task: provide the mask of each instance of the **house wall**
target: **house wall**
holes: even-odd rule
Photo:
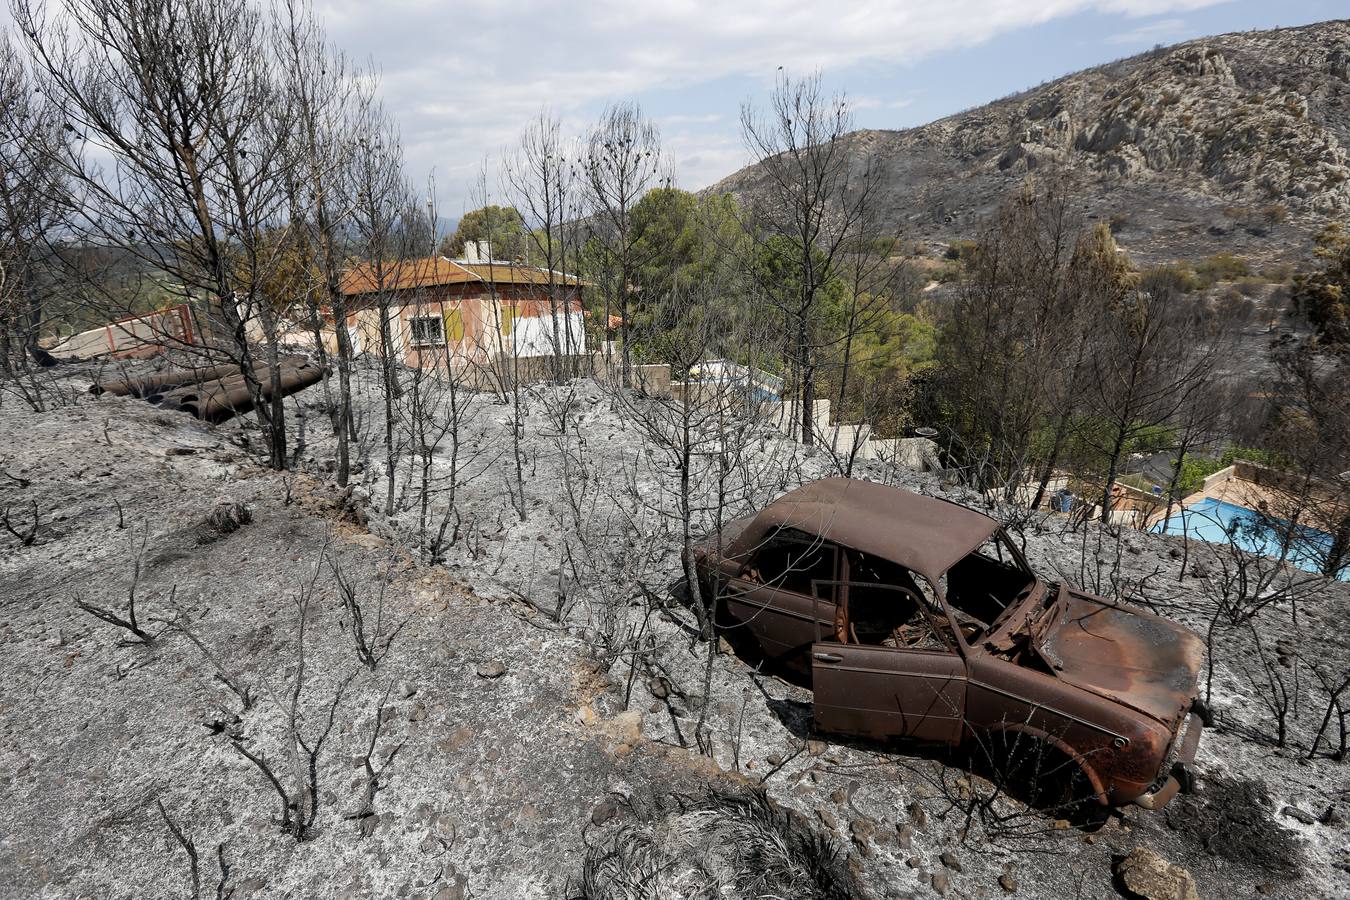
[[[409,291],[407,298],[396,298],[391,307],[391,318],[397,319],[393,332],[395,353],[409,366],[440,367],[448,363],[482,363],[498,356],[530,357],[553,354],[553,320],[547,285],[503,285],[492,291],[479,282]],[[357,308],[346,317],[356,351],[382,354],[379,336],[379,310],[372,300],[362,305],[358,297]],[[575,291],[559,312],[560,345],[566,354],[570,331],[572,354],[585,353],[584,324],[579,296]],[[413,341],[411,319],[424,316],[438,316],[446,324],[444,345],[417,346]],[[462,337],[456,341],[452,325],[462,322]],[[504,317],[509,319],[506,336],[502,334]],[[514,316],[503,312],[514,308]]]

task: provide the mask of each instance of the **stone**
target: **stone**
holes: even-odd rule
[[[817,740],[808,740],[807,747],[809,755],[814,756],[821,756],[826,750],[828,745],[825,742]]]
[[[671,691],[669,681],[663,677],[657,676],[649,679],[647,683],[650,694],[659,700],[669,698]]]
[[[959,873],[963,871],[958,858],[951,851],[944,851],[939,858],[943,865],[955,872]]]
[[[838,829],[838,822],[835,816],[829,810],[822,808],[817,808],[816,813],[818,818],[825,827],[833,831]]]
[[[413,722],[424,721],[427,717],[427,711],[424,703],[418,702],[413,707],[409,714],[409,720]]]
[[[444,749],[451,751],[458,751],[470,741],[474,736],[474,731],[466,726],[460,726],[454,730],[446,740],[442,742]]]
[[[594,825],[601,826],[613,820],[619,816],[620,812],[618,801],[612,797],[607,797],[595,806],[591,815],[591,820]]]
[[[1314,815],[1294,806],[1286,806],[1281,811],[1282,815],[1296,820],[1307,825],[1311,825],[1316,823],[1317,819]]]
[[[1317,821],[1323,825],[1332,826],[1338,826],[1344,824],[1344,819],[1338,812],[1335,807],[1329,805]]]
[[[416,693],[416,689],[411,686],[407,681],[401,681],[398,686],[398,690],[400,695],[404,700],[412,697]]]
[[[902,849],[911,849],[913,841],[913,829],[908,825],[898,826],[897,835],[898,846]]]
[[[487,679],[496,679],[506,674],[508,670],[505,664],[500,660],[495,659],[481,664],[477,668],[477,673],[479,677]]]
[[[1016,880],[1011,873],[1005,873],[999,876],[998,882],[1003,891],[1010,893],[1016,892],[1018,885]]]
[[[1146,900],[1200,900],[1191,874],[1183,868],[1169,862],[1153,851],[1143,847],[1136,847],[1116,864],[1115,873],[1125,888]]]
[[[931,884],[935,892],[940,895],[945,895],[949,889],[950,883],[950,879],[948,873],[944,871],[939,871],[932,874],[931,879]]]
[[[922,805],[917,801],[912,801],[907,808],[911,823],[915,829],[921,831],[926,829],[927,821],[926,811]]]

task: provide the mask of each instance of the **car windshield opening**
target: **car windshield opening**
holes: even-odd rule
[[[948,603],[962,622],[967,618],[978,626],[967,638],[974,639],[993,625],[1016,599],[1035,584],[1035,577],[1020,560],[1006,534],[999,530],[949,570],[946,575]]]

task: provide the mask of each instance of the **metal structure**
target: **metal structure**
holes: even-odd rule
[[[108,393],[137,397],[164,409],[183,411],[207,422],[220,423],[254,408],[254,397],[239,366],[226,365],[200,369],[183,369],[134,378],[119,377],[92,385],[89,390],[95,394]],[[322,369],[301,355],[281,358],[278,365],[281,396],[288,396],[319,382],[322,377]],[[273,388],[270,367],[263,362],[253,366],[252,373],[259,385],[260,400],[265,403],[272,399]]]
[[[817,728],[875,739],[905,739],[982,748],[986,754],[1013,755],[1033,747],[1058,758],[1058,765],[1036,762],[1046,772],[1071,773],[1082,794],[1104,804],[1132,803],[1158,809],[1186,786],[1206,713],[1197,696],[1205,645],[1198,635],[1173,621],[1039,578],[997,521],[974,510],[890,486],[832,477],[790,491],[757,514],[732,523],[698,549],[698,566],[705,589],[718,599],[720,624],[749,633],[764,653],[811,680]],[[1001,759],[994,764],[1026,765],[1025,760]]]

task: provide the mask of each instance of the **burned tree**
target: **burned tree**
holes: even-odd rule
[[[820,344],[818,333],[824,294],[838,276],[840,263],[867,220],[867,209],[875,203],[879,172],[869,160],[854,158],[845,137],[854,124],[844,96],[826,97],[818,74],[799,80],[780,75],[765,115],[746,105],[740,113],[744,142],[760,165],[762,194],[752,206],[746,226],[766,264],[751,266],[760,295],[780,314],[784,331],[784,352],[794,383],[802,443],[812,444]]]
[[[604,313],[605,321],[613,312],[620,317],[619,325],[622,380],[625,385],[630,384],[632,362],[630,336],[632,293],[640,261],[637,256],[639,233],[634,229],[633,209],[645,191],[662,180],[663,163],[659,134],[654,124],[643,116],[638,105],[629,103],[610,106],[587,138],[583,163],[589,203],[594,222],[589,246],[597,259],[596,268],[605,300]]]
[[[262,397],[250,329],[262,328],[272,356],[275,342],[274,314],[262,301],[261,285],[276,260],[268,248],[268,233],[285,218],[280,176],[292,161],[284,146],[290,132],[290,104],[271,76],[268,55],[257,50],[267,44],[268,28],[258,11],[245,0],[200,5],[179,0],[155,0],[147,4],[116,0],[69,0],[52,12],[28,0],[15,0],[15,19],[27,39],[43,92],[64,110],[66,126],[79,140],[57,156],[60,175],[78,188],[84,205],[70,227],[76,238],[111,249],[169,276],[176,286],[165,288],[196,308],[210,330],[227,336],[217,348],[239,368],[268,441],[272,466],[286,466],[285,417]]]
[[[506,195],[532,227],[523,238],[524,262],[543,267],[547,284],[550,322],[550,342],[554,360],[554,379],[559,380],[577,373],[569,361],[579,352],[584,342],[584,326],[577,327],[568,314],[576,286],[569,285],[565,273],[579,268],[580,230],[574,223],[581,216],[578,178],[582,150],[563,139],[558,120],[542,112],[522,133],[516,149],[503,165],[502,181]]]
[[[334,325],[338,382],[334,427],[337,440],[337,483],[345,487],[350,476],[350,443],[355,440],[351,392],[351,368],[354,351],[346,323],[348,310],[340,279],[347,255],[345,236],[355,208],[388,201],[385,196],[361,196],[361,188],[383,192],[389,169],[401,165],[397,154],[390,158],[386,122],[370,109],[372,100],[359,86],[361,80],[342,54],[332,51],[306,0],[287,0],[277,28],[278,55],[286,70],[285,96],[292,108],[295,133],[286,148],[296,175],[288,183],[297,194],[289,206],[300,215],[291,226],[305,233],[305,246],[313,252],[312,270]],[[344,195],[344,178],[350,178],[356,196]]]
[[[54,231],[69,219],[71,198],[58,158],[67,151],[68,130],[61,127],[60,112],[48,94],[39,91],[19,53],[5,34],[0,34],[0,379],[27,404],[41,411],[47,394],[36,370],[52,361],[38,345],[38,338],[57,313],[46,302],[48,274],[57,266]]]

